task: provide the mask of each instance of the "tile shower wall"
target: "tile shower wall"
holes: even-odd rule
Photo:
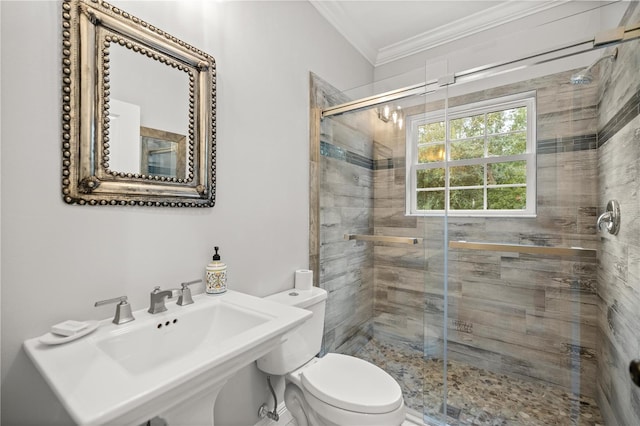
[[[601,234],[598,267],[598,282],[600,343],[598,347],[598,402],[607,425],[640,425],[640,389],[629,380],[628,365],[632,359],[640,357],[640,345],[638,341],[638,330],[640,325],[640,243],[637,238],[640,233],[640,200],[638,194],[639,189],[640,155],[640,80],[638,73],[640,66],[640,42],[635,41],[619,45],[618,57],[611,70],[611,77],[605,84],[599,107],[599,187],[600,213],[609,199],[619,200],[621,208],[621,227],[618,235]],[[640,21],[640,5],[633,2],[622,23],[630,24]]]
[[[584,395],[595,396],[597,322],[596,261],[451,249],[449,253],[448,288],[448,357],[490,370],[545,381],[569,389],[577,383]],[[450,106],[531,90],[537,91],[538,185],[538,216],[534,218],[448,218],[449,240],[487,241],[554,246],[579,246],[596,249],[597,175],[597,85],[573,86],[569,84],[570,71],[546,77],[449,99]],[[444,219],[436,217],[404,217],[405,135],[380,122],[376,126],[374,153],[377,168],[374,179],[374,232],[378,234],[424,237],[424,246],[374,245],[375,304],[374,309],[374,334],[377,339],[403,342],[411,348],[422,351],[423,335],[428,356],[441,356],[444,311]],[[420,112],[443,107],[435,104],[421,107]],[[580,381],[581,374],[590,379]]]
[[[318,169],[319,207],[319,240],[311,243],[319,246],[319,257],[317,267],[319,271],[319,286],[328,291],[323,348],[324,352],[352,353],[371,338],[372,330],[371,321],[373,313],[373,250],[369,244],[344,240],[344,234],[371,234],[373,229],[373,140],[371,128],[372,118],[370,112],[363,112],[321,120],[316,142],[312,136],[312,153],[318,151]],[[317,77],[312,75],[312,90],[315,94],[311,104],[325,106],[338,103],[345,99],[336,98],[338,91]]]

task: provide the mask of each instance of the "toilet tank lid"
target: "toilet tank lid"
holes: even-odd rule
[[[327,294],[326,290],[317,287],[313,287],[309,290],[305,290],[289,289],[266,297],[267,300],[301,308],[306,308],[323,301],[327,298]]]

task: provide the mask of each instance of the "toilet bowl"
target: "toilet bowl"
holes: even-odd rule
[[[393,378],[377,366],[357,358],[345,355],[330,353],[321,358],[315,358],[297,370],[285,376],[288,389],[294,386],[301,391],[308,408],[316,415],[320,425],[355,425],[364,426],[385,425],[399,425],[405,420],[405,407],[400,387]]]
[[[267,297],[271,300],[311,310],[314,314],[311,318],[291,333],[280,346],[257,361],[258,368],[268,374],[284,376],[286,384],[285,393],[285,405],[300,426],[315,426],[319,425],[336,426],[398,426],[404,421],[406,414],[401,388],[390,375],[378,367],[364,360],[346,355],[330,353],[320,358],[315,356],[320,350],[324,320],[324,315],[326,300],[326,291],[318,288],[306,291],[289,290]]]

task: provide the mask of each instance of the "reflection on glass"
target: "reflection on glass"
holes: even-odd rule
[[[138,107],[137,120],[141,128],[139,136],[135,142],[116,140],[121,136],[114,134],[112,138],[109,168],[116,171],[138,173],[149,175],[184,178],[184,171],[176,177],[177,164],[181,159],[175,158],[176,165],[172,168],[167,164],[168,153],[160,154],[156,152],[160,147],[152,147],[154,160],[159,162],[157,168],[151,170],[147,168],[137,169],[146,162],[144,155],[139,159],[137,157],[140,151],[144,128],[154,129],[175,135],[188,135],[189,117],[189,76],[184,70],[180,70],[117,43],[111,43],[109,50],[109,72],[111,97],[120,101],[121,104],[130,104]],[[125,159],[134,159],[138,160],[133,162]],[[189,142],[185,139],[183,146]],[[109,108],[115,108],[116,103]]]
[[[417,196],[417,210],[445,210],[445,196],[444,191],[418,191]]]
[[[481,210],[484,208],[483,189],[465,189],[461,190],[450,190],[450,208],[453,210]]]
[[[177,154],[175,144],[164,141],[155,140],[153,139],[143,138],[143,148],[147,153],[147,174],[151,175],[173,177],[175,174],[177,163]]]
[[[174,177],[178,179],[185,179],[186,169],[186,136],[165,131],[141,127],[140,131],[141,149],[141,161],[140,168],[142,174],[156,176]]]
[[[493,210],[506,209],[511,210],[526,209],[526,187],[505,187],[501,188],[487,188],[487,208]]]
[[[418,146],[418,163],[426,163],[443,161],[445,157],[445,148],[444,144],[432,144],[426,145]]]

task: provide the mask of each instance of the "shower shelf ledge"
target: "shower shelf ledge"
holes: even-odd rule
[[[449,241],[449,248],[456,249],[478,250],[500,252],[512,252],[537,255],[548,255],[562,257],[567,257],[585,259],[596,259],[597,250],[593,249],[578,247],[559,247],[537,246],[517,244],[494,243],[459,241]]]
[[[397,243],[414,245],[422,243],[423,239],[422,238],[406,237],[387,236],[377,235],[371,235],[349,234],[344,234],[344,240],[354,240],[376,242]]]

